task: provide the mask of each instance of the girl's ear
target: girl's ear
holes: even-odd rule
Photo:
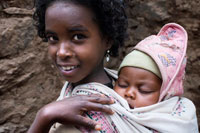
[[[108,38],[106,40],[106,50],[109,50],[111,48],[113,44],[113,40],[112,40]]]

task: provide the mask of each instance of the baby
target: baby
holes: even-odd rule
[[[156,64],[151,57],[144,53],[137,50],[134,50],[129,54],[125,57],[119,69],[119,76],[116,83],[114,87],[115,92],[119,93],[118,94],[126,99],[131,109],[135,108],[142,107],[154,104],[158,102],[159,100],[161,84],[162,84],[162,78],[159,69]]]

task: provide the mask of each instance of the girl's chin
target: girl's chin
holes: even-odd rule
[[[77,83],[81,80],[77,77],[73,76],[72,77],[70,76],[68,76],[61,74],[61,75],[65,81],[67,81],[71,83]]]
[[[80,84],[82,80],[80,76],[77,76],[78,74],[75,76],[70,76],[66,75],[68,76],[62,74],[61,72],[61,75],[65,81],[67,81],[75,85],[76,85]]]

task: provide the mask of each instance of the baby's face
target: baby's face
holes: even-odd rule
[[[127,100],[130,107],[131,108],[135,108],[147,106],[157,103],[159,99],[160,94],[160,90],[162,82],[156,75],[151,72],[140,68],[132,67],[123,67],[120,72],[119,77],[115,85],[114,89],[116,92]]]

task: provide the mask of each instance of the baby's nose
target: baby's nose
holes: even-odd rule
[[[136,95],[134,89],[127,89],[125,93],[125,98],[135,99]]]

